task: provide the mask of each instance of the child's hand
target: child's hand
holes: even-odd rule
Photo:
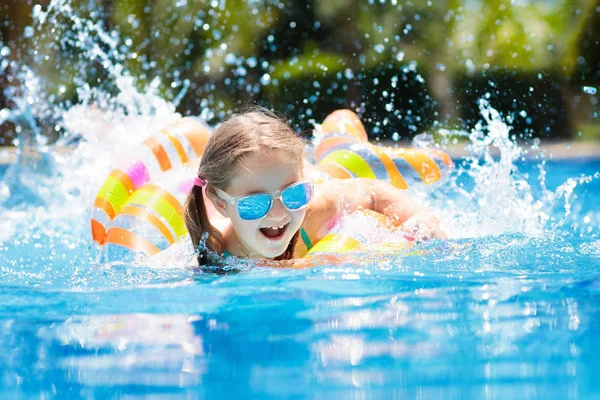
[[[425,212],[418,212],[403,223],[400,228],[405,234],[408,240],[412,239],[418,241],[424,241],[439,238],[443,239],[447,237],[441,229],[437,218],[430,214]]]

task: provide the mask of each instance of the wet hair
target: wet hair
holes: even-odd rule
[[[282,118],[266,109],[255,107],[245,112],[233,115],[227,120],[217,127],[207,144],[201,159],[197,175],[208,183],[204,190],[212,190],[216,188],[224,189],[228,187],[236,172],[238,164],[248,155],[267,150],[281,150],[289,153],[290,159],[298,163],[298,167],[302,168],[304,156],[303,141]],[[221,234],[211,223],[208,216],[202,187],[194,186],[187,198],[185,208],[185,223],[191,238],[192,243],[197,252],[198,262],[200,266],[218,262],[213,255],[223,253],[225,246],[224,240]],[[283,254],[274,259],[278,260],[291,259],[300,232],[296,232]]]

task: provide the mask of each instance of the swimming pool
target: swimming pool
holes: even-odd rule
[[[600,244],[599,179],[576,186],[570,198],[570,214],[561,203],[548,213],[555,225],[547,223],[542,234],[505,233],[497,236],[475,235],[423,244],[409,254],[381,257],[364,255],[343,264],[304,270],[250,269],[231,275],[212,275],[174,266],[98,265],[87,227],[88,214],[66,204],[60,217],[45,214],[42,207],[34,205],[2,211],[0,242],[0,369],[2,398],[139,397],[154,395],[158,398],[314,397],[507,398],[600,398],[600,359]],[[599,159],[548,161],[545,166],[547,189],[552,193],[569,178],[592,175],[600,170]],[[537,184],[538,162],[517,163],[518,170],[532,184],[534,199],[541,192]]]

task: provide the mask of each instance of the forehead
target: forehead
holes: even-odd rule
[[[302,162],[297,160],[294,156],[289,153],[282,150],[268,150],[251,154],[243,158],[235,168],[235,172],[227,191],[232,195],[237,196],[260,192],[265,192],[276,191],[297,181],[302,178]]]

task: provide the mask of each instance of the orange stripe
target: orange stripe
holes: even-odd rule
[[[315,168],[329,175],[334,178],[341,179],[349,179],[353,177],[349,171],[335,163],[329,162],[324,163],[320,163],[315,166]]]
[[[321,160],[323,157],[323,153],[329,150],[333,147],[339,144],[348,143],[357,143],[358,141],[356,138],[347,136],[341,136],[337,137],[332,137],[326,138],[319,143],[315,150],[315,155],[317,160]]]
[[[368,137],[365,129],[359,117],[353,111],[346,109],[341,109],[335,111],[328,115],[321,125],[322,130],[325,134],[330,133],[339,132],[340,130],[348,134],[356,137],[362,141],[368,141]]]
[[[106,238],[105,244],[110,243],[120,245],[135,251],[142,252],[148,255],[153,255],[159,253],[160,249],[146,239],[141,236],[121,228],[113,227],[108,230]]]
[[[184,132],[184,135],[192,146],[197,156],[200,157],[203,153],[207,143],[210,136],[207,131],[204,131],[200,134],[193,132]]]
[[[98,221],[94,219],[91,219],[91,225],[93,240],[102,245],[104,243],[106,236],[106,231],[104,226]]]
[[[422,151],[432,154],[433,156],[438,158],[442,160],[445,164],[449,166],[453,166],[454,164],[451,158],[446,152],[436,149],[425,149]]]
[[[408,185],[398,170],[393,161],[387,154],[384,149],[374,145],[370,145],[371,149],[378,155],[386,170],[390,179],[391,184],[396,187],[400,189],[408,189]]]
[[[390,149],[396,156],[404,160],[418,173],[425,184],[429,184],[438,181],[441,177],[441,171],[437,163],[422,151],[421,150],[413,149],[398,148],[396,149]]]
[[[146,210],[141,208],[134,205],[125,205],[120,212],[120,215],[129,215],[137,217],[142,219],[150,223],[162,233],[170,244],[173,244],[175,241],[171,233],[161,220]]]
[[[168,138],[175,148],[178,154],[182,164],[184,164],[189,161],[187,154],[186,154],[185,150],[177,137],[172,134],[167,130],[161,130],[161,134],[162,133],[168,137],[166,138]]]
[[[159,163],[162,171],[166,171],[172,168],[172,166],[167,154],[162,145],[158,142],[156,138],[150,137],[144,141],[143,144],[150,149]]]
[[[173,208],[182,216],[184,215],[184,211],[182,206],[179,202],[174,196],[164,189],[158,186],[151,184],[146,184],[145,188],[155,193],[156,193],[170,203]]]
[[[116,213],[114,208],[112,204],[103,198],[97,197],[94,203],[94,207],[95,207],[103,211],[109,216],[110,220],[114,219]]]
[[[136,189],[134,184],[131,180],[129,176],[122,171],[117,169],[111,172],[110,176],[112,176],[117,179],[124,185],[130,195]]]

